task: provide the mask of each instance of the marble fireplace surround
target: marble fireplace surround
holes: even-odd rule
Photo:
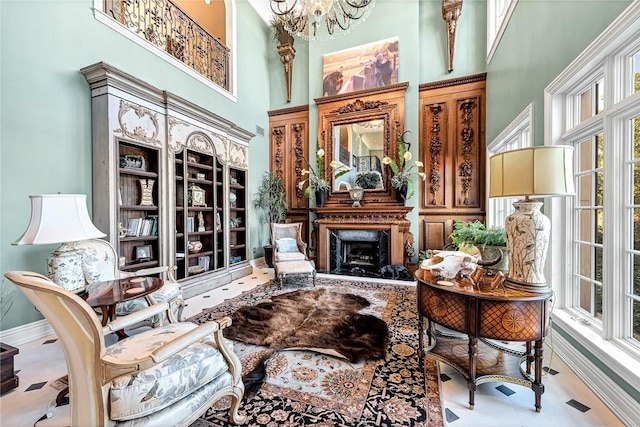
[[[397,265],[406,265],[406,259],[404,245],[405,233],[409,233],[410,222],[405,215],[414,208],[398,205],[376,205],[359,207],[345,206],[316,208],[312,210],[317,216],[313,223],[316,234],[316,267],[319,272],[330,272],[331,266],[331,239],[342,232],[347,230],[384,232],[387,237],[387,254],[388,264]],[[344,235],[354,235],[353,233],[341,233]]]

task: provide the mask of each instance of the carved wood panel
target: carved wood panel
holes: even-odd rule
[[[461,220],[484,219],[485,215],[485,83],[486,75],[480,74],[462,78],[420,85],[420,140],[419,156],[425,165],[426,180],[420,185],[419,213],[420,221],[420,250],[440,248],[449,241],[448,236],[451,232],[453,221],[457,219]]]
[[[308,105],[269,112],[270,122],[269,130],[270,152],[270,169],[282,178],[285,187],[286,197],[289,208],[287,215],[287,222],[303,222],[303,236],[308,236],[309,230],[309,202],[298,184],[307,178],[302,176],[302,170],[307,168],[305,160],[309,158],[309,130]]]

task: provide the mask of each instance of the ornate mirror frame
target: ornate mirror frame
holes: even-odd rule
[[[404,97],[409,82],[405,82],[378,88],[365,90],[315,99],[318,110],[318,141],[319,147],[325,150],[324,162],[325,170],[329,169],[329,163],[340,156],[335,153],[334,134],[334,129],[338,126],[364,122],[374,120],[382,120],[384,127],[383,155],[397,155],[397,133],[403,131],[404,115]],[[391,184],[391,176],[390,167],[382,164],[382,188],[366,189],[362,201],[363,205],[374,203],[387,204],[397,204],[395,194]],[[350,192],[345,189],[334,189],[335,174],[330,179],[330,189],[325,206],[351,204]]]

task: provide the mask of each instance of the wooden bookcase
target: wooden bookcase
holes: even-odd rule
[[[230,206],[229,229],[229,241],[230,255],[229,264],[233,265],[247,260],[247,230],[246,226],[247,222],[247,204],[246,177],[246,172],[238,169],[230,168],[229,183],[229,200]]]
[[[158,195],[159,150],[119,140],[117,144],[118,152],[118,206],[119,223],[123,226],[118,235],[118,251],[120,258],[120,269],[125,271],[158,266],[160,253],[159,244],[158,222],[162,219],[159,216]]]
[[[81,70],[90,84],[92,93],[93,135],[93,219],[96,226],[105,233],[118,252],[122,270],[134,270],[160,265],[174,266],[184,297],[190,297],[252,273],[248,257],[249,240],[247,211],[248,141],[253,135],[221,117],[172,94],[155,88],[104,63],[98,63]],[[141,222],[140,231],[136,226],[137,220]]]
[[[220,192],[222,188],[222,166],[217,157],[185,149],[175,155],[176,199],[175,211],[176,229],[176,262],[178,279],[195,276],[224,268],[224,237],[222,221],[224,209]],[[199,192],[202,199],[193,196],[194,191]]]

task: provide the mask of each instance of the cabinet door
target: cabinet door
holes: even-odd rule
[[[119,233],[118,247],[120,269],[126,271],[133,271],[143,268],[158,266],[160,257],[159,236],[158,182],[160,159],[160,154],[159,150],[120,140],[118,144],[118,210],[119,222],[122,227]]]
[[[420,138],[419,157],[425,166],[426,180],[420,183],[419,215],[420,219],[420,250],[431,249],[439,249],[448,243],[454,220],[485,220],[485,115],[485,74],[478,75],[420,86]]]
[[[246,171],[238,169],[230,168],[229,173],[229,241],[230,257],[229,262],[230,266],[247,260],[246,229],[246,209],[247,205],[246,176]]]

